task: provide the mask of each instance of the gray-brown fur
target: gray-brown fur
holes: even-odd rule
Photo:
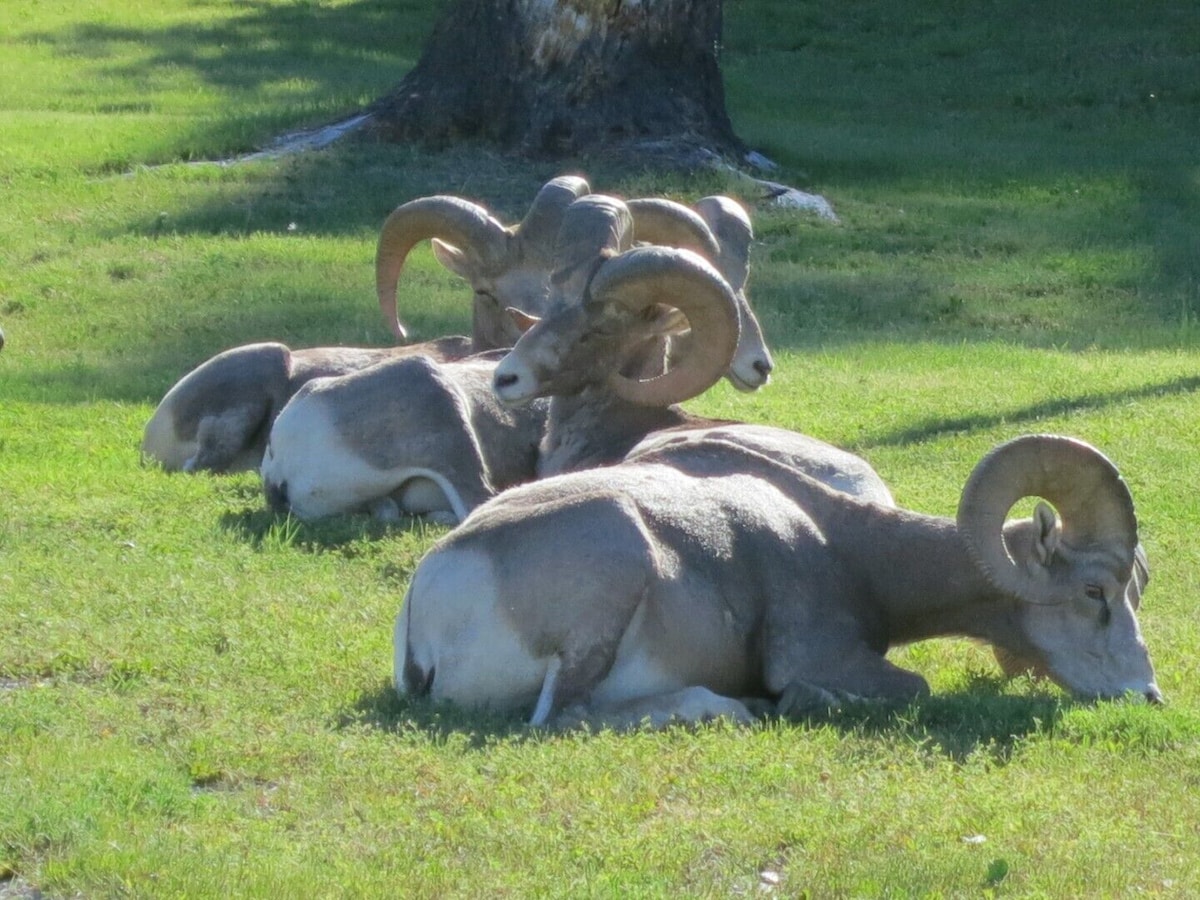
[[[494,352],[443,364],[427,357],[408,358],[357,373],[330,385],[329,401],[336,412],[334,419],[369,464],[384,470],[405,464],[441,468],[452,482],[463,487],[463,497],[472,509],[504,488],[533,479],[547,405],[543,403],[517,410],[502,407],[491,391],[492,374],[498,355]],[[341,397],[352,398],[352,403],[341,403]]]
[[[367,499],[396,493],[382,473],[395,471],[400,479],[416,467],[432,478],[447,478],[446,494],[462,502],[453,511],[461,515],[504,486],[532,476],[535,454],[518,448],[525,435],[500,433],[532,419],[529,412],[503,409],[485,387],[474,383],[487,395],[466,401],[463,386],[442,381],[442,369],[408,363],[322,382],[298,395],[281,416],[312,417],[310,424],[329,423],[331,431],[319,446],[332,457],[326,474],[310,470],[303,457],[317,451],[310,430],[276,428],[272,435],[273,456],[264,461],[263,474],[268,497],[279,508],[289,508],[303,517],[360,509]],[[557,297],[582,291],[605,257],[612,227],[627,241],[634,221],[622,204],[602,198],[584,198],[571,205],[557,232],[554,255],[539,261],[545,272],[555,269],[548,289]],[[659,200],[643,207],[652,211],[643,222],[648,236],[700,246],[716,255],[718,247],[702,217],[676,204]],[[533,243],[543,247],[550,225],[542,203],[540,216],[525,221],[520,233],[541,237]],[[710,286],[728,298],[731,329],[735,324],[731,291],[709,264],[698,262]],[[402,208],[393,224],[433,211],[435,220],[447,203],[442,200]],[[474,253],[436,245],[446,266],[468,265]],[[483,214],[453,206],[457,223],[479,223]],[[515,246],[516,234],[503,241],[487,240],[492,256],[507,258],[500,248]],[[428,429],[420,440],[440,448],[436,455],[415,447],[417,421]],[[380,255],[388,262],[386,283],[390,285],[398,255],[389,251]],[[411,228],[395,245],[404,247],[418,230]],[[622,350],[622,358],[636,369],[641,364]],[[538,403],[534,418],[544,420],[544,403]],[[628,438],[629,447],[646,432],[643,428]],[[612,210],[621,222],[612,226]],[[386,286],[380,296],[393,296]],[[325,412],[315,409],[318,399]]]
[[[403,262],[414,243],[433,237],[438,260],[473,286],[472,339],[452,337],[401,347],[375,348],[330,347],[294,350],[278,343],[251,344],[222,352],[183,377],[164,397],[146,427],[142,447],[144,456],[170,470],[225,472],[259,468],[272,420],[297,390],[311,378],[348,374],[387,359],[423,354],[437,361],[455,360],[476,352],[511,346],[517,335],[505,311],[507,306],[536,310],[544,297],[558,223],[570,202],[590,189],[583,178],[566,176],[550,180],[538,193],[521,223],[506,229],[483,208],[454,197],[422,197],[398,208],[385,224],[377,252],[376,280],[386,318],[398,336],[406,334],[395,314],[396,288]],[[437,237],[451,238],[453,243],[438,243]]]

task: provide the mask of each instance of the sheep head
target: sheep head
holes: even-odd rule
[[[422,240],[432,239],[435,256],[441,264],[470,283],[475,293],[472,334],[476,351],[510,346],[518,336],[503,311],[508,307],[539,312],[546,293],[546,281],[553,261],[553,242],[564,210],[570,203],[590,190],[586,180],[575,176],[562,176],[543,185],[521,224],[507,229],[481,206],[453,196],[433,196],[410,201],[395,209],[382,226],[376,254],[376,287],[380,308],[391,331],[402,341],[408,336],[397,315],[396,294],[400,273],[411,249]]]
[[[576,394],[590,386],[604,386],[623,399],[646,405],[669,405],[702,392],[723,375],[728,368],[739,333],[736,297],[721,275],[701,257],[689,250],[654,246],[629,249],[631,216],[624,202],[594,194],[571,205],[559,236],[559,266],[551,277],[552,305],[547,315],[526,332],[497,368],[494,384],[497,395],[506,403],[521,403],[537,396]],[[693,331],[692,352],[669,371],[641,381],[621,374],[633,352],[649,339],[676,332],[687,325]]]
[[[1068,690],[1087,697],[1118,696],[1131,690],[1153,701],[1162,700],[1136,615],[1149,570],[1138,544],[1137,522],[1130,492],[1113,463],[1085,442],[1059,436],[1030,434],[998,446],[977,465],[962,493],[957,525],[973,559],[1000,595],[1012,598],[1014,631],[1000,655],[1003,664],[1044,674]],[[1030,519],[1004,523],[1013,504],[1026,497],[1041,497]]]

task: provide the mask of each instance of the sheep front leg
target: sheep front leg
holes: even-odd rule
[[[909,701],[930,695],[928,683],[919,675],[900,668],[865,647],[830,660],[830,666],[823,674],[788,678],[779,693],[776,711],[779,716],[798,718],[849,703],[889,701]]]
[[[768,690],[779,698],[779,715],[802,715],[816,710],[864,700],[909,700],[929,695],[929,686],[922,676],[895,666],[883,656],[887,646],[877,635],[872,639],[853,609],[829,599],[847,596],[835,572],[816,557],[797,570],[788,592],[781,595],[787,599],[770,607],[764,625],[764,682]]]

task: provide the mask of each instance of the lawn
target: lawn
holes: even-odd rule
[[[435,156],[413,148],[349,143],[298,156],[219,165],[286,132],[341,118],[388,90],[414,62],[440,3],[43,0],[0,5],[0,474],[0,897],[456,896],[1191,897],[1200,893],[1200,558],[1200,455],[1200,7],[1166,0],[1136,4],[727,2],[723,54],[729,109],[739,135],[782,167],[769,176],[826,196],[839,221],[767,207],[732,175],[663,173],[596,160],[522,161],[468,145]],[[800,429],[866,456],[905,507],[951,515],[970,468],[993,444],[1026,431],[1068,433],[1098,445],[1130,483],[1154,575],[1139,617],[1169,704],[1079,703],[1044,682],[1003,680],[986,647],[946,639],[894,650],[892,658],[929,678],[935,696],[902,709],[844,708],[802,721],[629,733],[539,733],[512,721],[400,701],[391,690],[391,626],[415,564],[443,528],[386,526],[355,515],[307,525],[268,512],[257,475],[174,477],[141,465],[136,446],[161,395],[189,368],[231,345],[272,338],[297,346],[388,342],[374,298],[372,262],[379,225],[397,203],[431,193],[460,193],[514,222],[543,181],[563,171],[585,172],[596,189],[627,196],[732,193],[751,206],[756,231],[749,290],[777,358],[772,384],[750,396],[720,385],[689,405],[698,412]],[[469,293],[421,247],[405,270],[399,307],[417,339],[468,330]]]

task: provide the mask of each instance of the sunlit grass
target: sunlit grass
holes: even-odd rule
[[[711,173],[672,175],[596,161],[513,161],[472,146],[433,156],[411,148],[351,145],[274,162],[215,164],[286,132],[339,118],[387,90],[412,62],[439,6],[431,3],[42,2],[0,4],[0,322],[7,336],[0,371],[0,888],[57,896],[1056,896],[1193,896],[1200,888],[1200,626],[1195,615],[1200,427],[1198,105],[1195,77],[1200,18],[1191,4],[999,6],[949,11],[939,4],[727,3],[724,60],[731,116],[746,141],[784,165],[770,177],[826,194],[840,223],[760,207],[742,181]],[[462,194],[515,221],[541,182],[562,170],[585,171],[599,189],[623,194],[735,192],[754,207],[751,291],[777,358],[772,385],[750,396],[721,385],[690,405],[703,413],[799,428],[867,456],[906,507],[951,515],[969,469],[993,443],[1027,430],[1070,433],[1097,443],[1120,467],[1133,492],[1154,575],[1140,618],[1170,705],[1080,704],[1036,681],[1002,681],[987,649],[962,641],[929,641],[893,655],[931,680],[934,698],[905,708],[848,708],[806,721],[623,734],[534,734],[519,722],[398,700],[391,686],[391,626],[414,566],[443,529],[383,525],[358,516],[307,524],[268,511],[256,476],[175,477],[141,465],[136,447],[153,405],[183,372],[226,346],[269,338],[300,345],[385,343],[370,270],[378,224],[397,203],[430,192]],[[466,330],[470,297],[421,247],[406,266],[399,302],[419,338]]]

